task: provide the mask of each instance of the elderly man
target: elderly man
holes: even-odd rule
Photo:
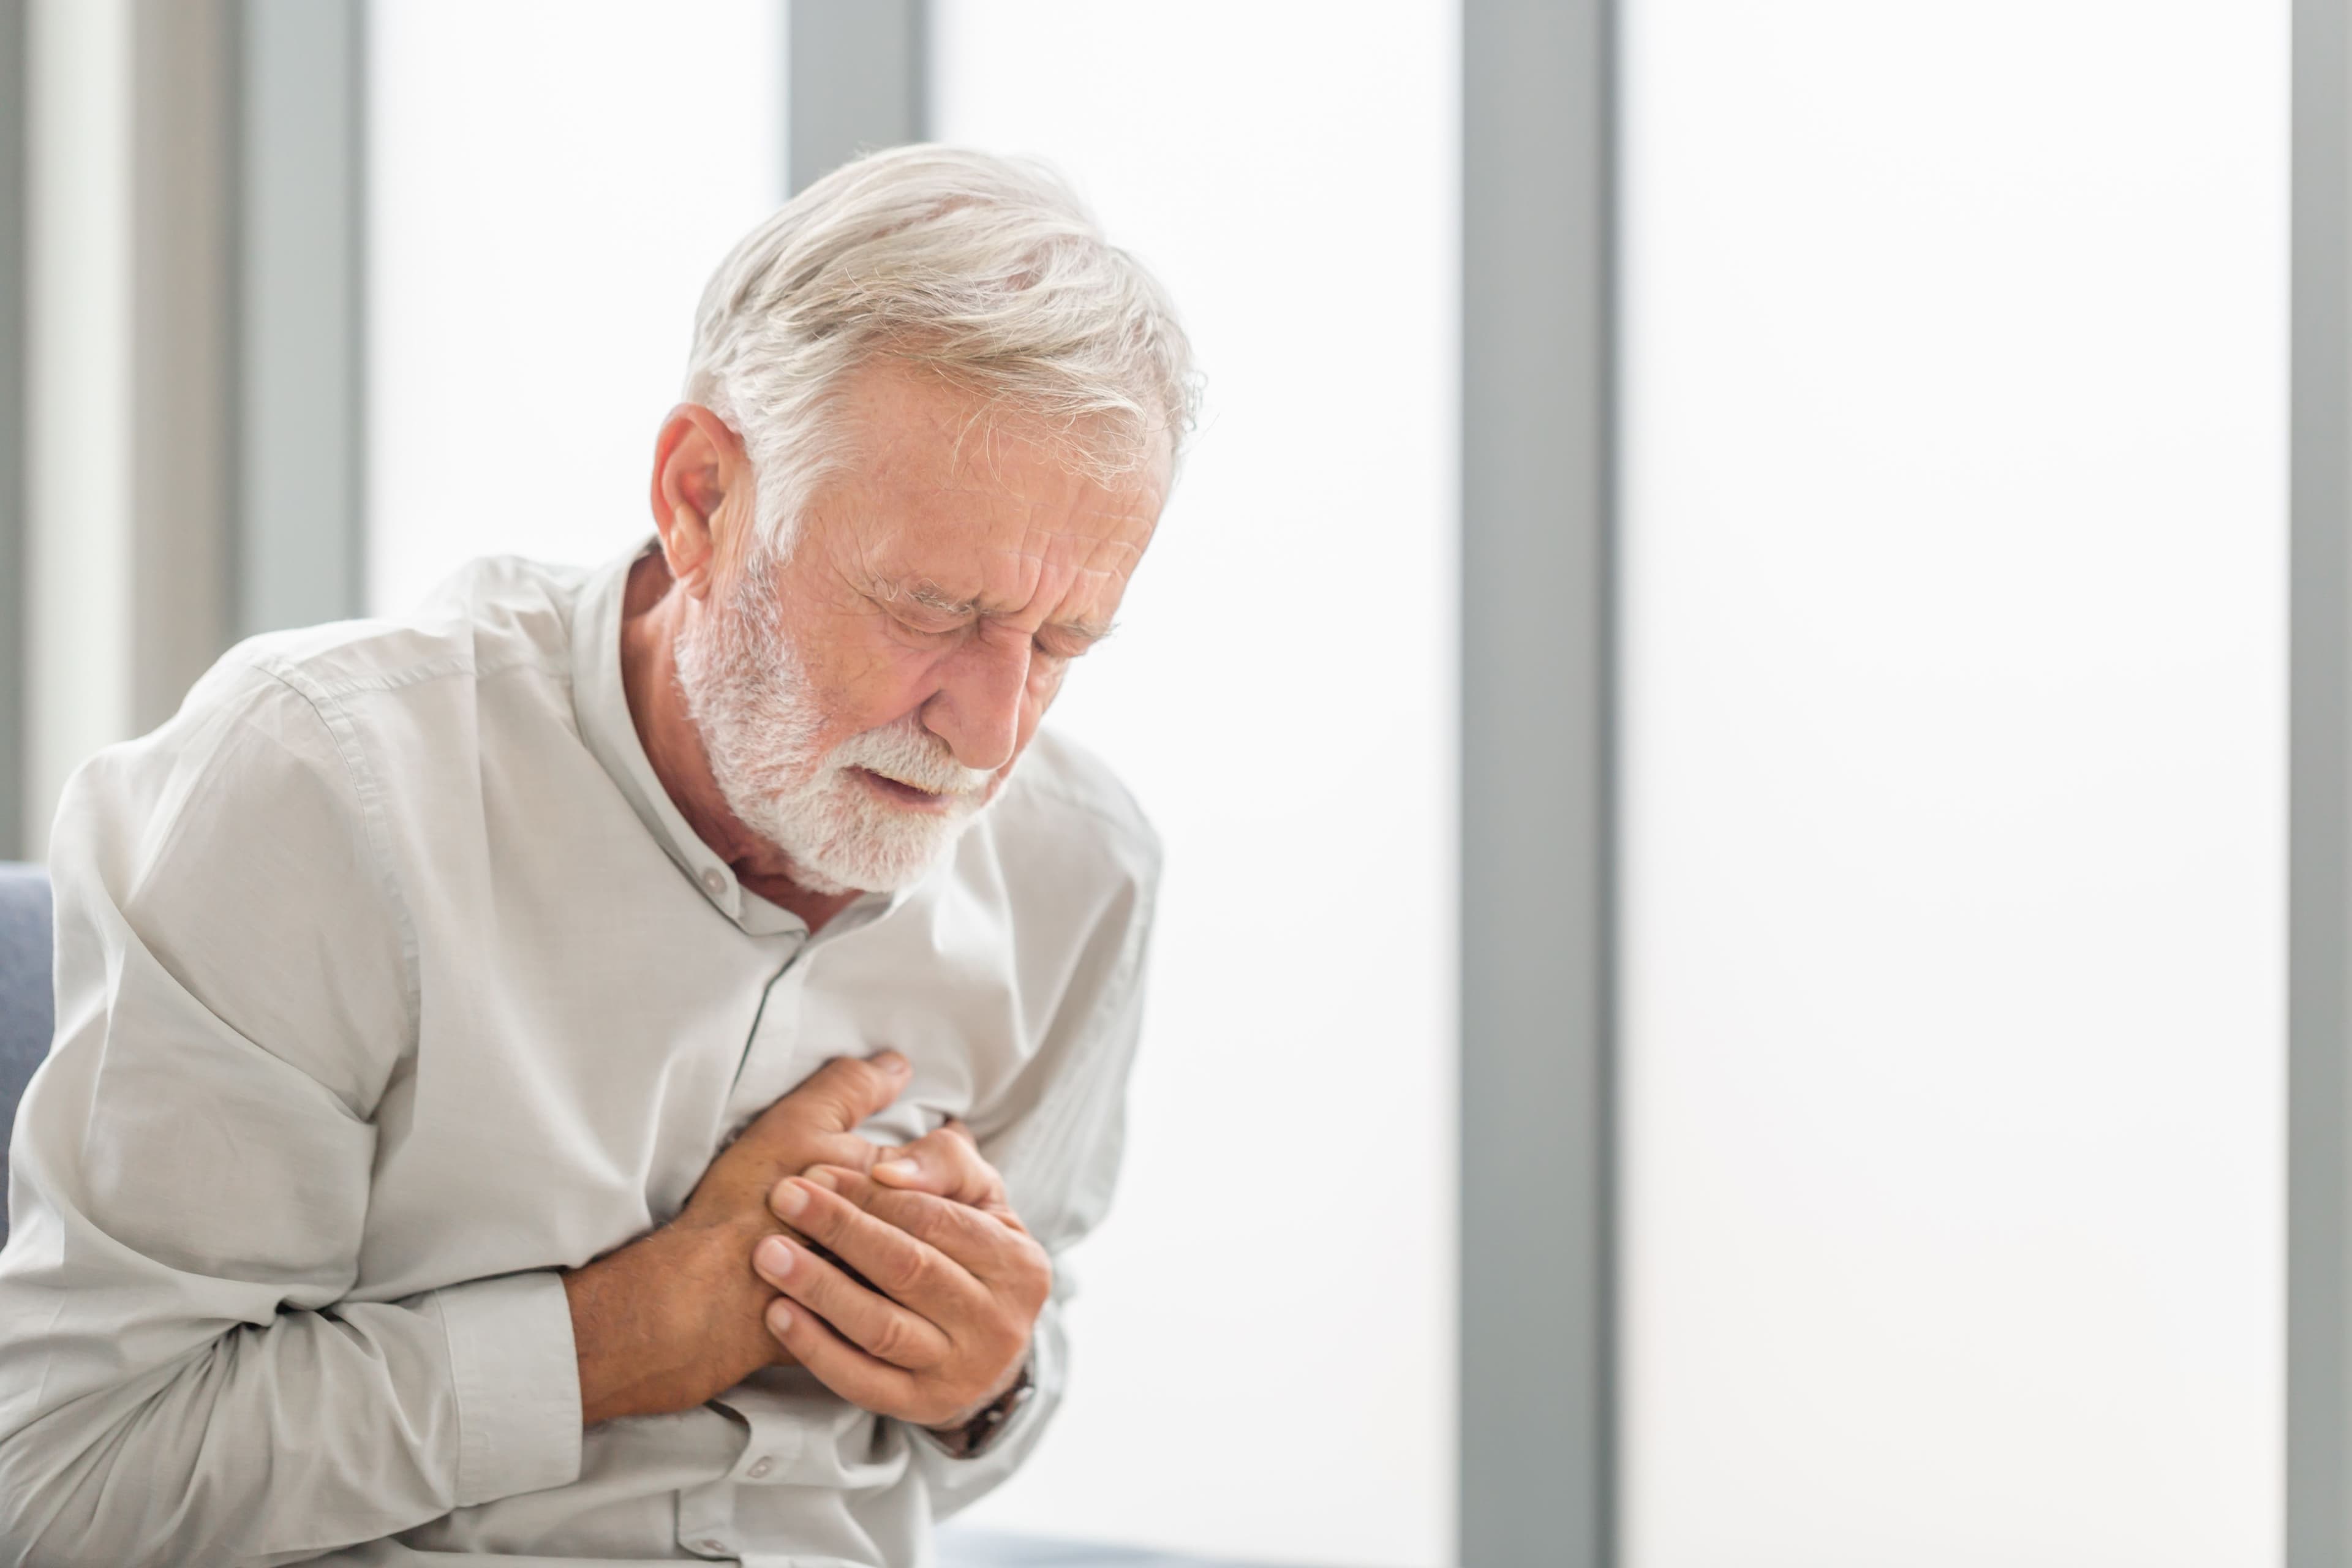
[[[1037,170],[966,153],[915,147],[856,163],[798,197],[737,247],[701,301],[687,395],[660,432],[650,485],[656,542],[599,572],[480,562],[415,617],[264,637],[231,652],[158,732],[99,755],[70,785],[52,839],[58,921],[58,1037],[16,1124],[0,1310],[0,1562],[78,1564],[670,1561],[900,1565],[927,1560],[930,1522],[999,1482],[1034,1445],[1064,1377],[1050,1259],[1103,1214],[1113,1177],[1158,858],[1150,830],[1103,768],[1037,728],[1073,662],[1105,635],[1159,517],[1191,399],[1186,344],[1160,290]]]

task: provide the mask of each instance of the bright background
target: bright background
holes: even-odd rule
[[[497,552],[593,563],[651,536],[649,485],[655,436],[680,393],[701,287],[731,245],[782,200],[784,13],[772,0],[663,0],[658,26],[639,0],[398,0],[369,5],[367,582],[372,613],[403,614],[465,561]]]
[[[2281,1560],[2284,907],[2287,7],[2276,0],[1994,0],[1890,6],[1882,0],[1638,0],[1625,8],[1623,1000],[1625,1101],[1624,1514],[1632,1568],[2253,1568]]]
[[[1109,1224],[1073,1258],[1075,1386],[1032,1464],[971,1517],[1001,1528],[1352,1568],[1428,1568],[1452,1557],[1457,464],[1458,17],[1453,5],[942,4],[931,11],[933,134],[1055,163],[1178,299],[1209,377],[1207,417],[1117,637],[1074,674],[1054,721],[1110,759],[1160,829],[1168,857],[1123,1189]],[[370,583],[373,609],[394,614],[478,552],[593,562],[645,538],[652,440],[679,386],[701,284],[733,241],[783,197],[782,10],[756,0],[698,0],[661,27],[628,0],[403,0],[372,8]]]

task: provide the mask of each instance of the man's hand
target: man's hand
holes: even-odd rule
[[[1002,1176],[979,1152],[976,1142],[964,1123],[951,1116],[933,1131],[903,1147],[881,1152],[867,1173],[883,1185],[940,1196],[993,1214],[1018,1227]],[[784,1196],[781,1181],[771,1195],[771,1209]]]
[[[865,1409],[937,1429],[965,1424],[1014,1384],[1051,1286],[1051,1260],[1005,1205],[1001,1180],[982,1201],[964,1201],[908,1185],[889,1186],[854,1169],[825,1166],[778,1184],[771,1200],[776,1214],[804,1241],[775,1237],[757,1244],[753,1265],[784,1296],[767,1308],[767,1326],[791,1354],[830,1389]],[[863,1279],[862,1282],[806,1244],[814,1243]],[[960,1127],[941,1131],[970,1145]]]
[[[668,1226],[564,1276],[580,1371],[583,1423],[590,1425],[620,1415],[688,1410],[782,1358],[761,1316],[774,1294],[745,1264],[759,1238],[778,1229],[765,1200],[780,1177],[820,1163],[861,1173],[887,1153],[852,1131],[895,1100],[909,1080],[908,1063],[888,1050],[866,1060],[837,1058],[764,1111],[713,1162],[680,1214]],[[933,1149],[919,1179],[944,1183],[949,1170]]]

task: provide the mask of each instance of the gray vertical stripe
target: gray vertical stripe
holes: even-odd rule
[[[1464,171],[1463,932],[1460,1543],[1464,1568],[1528,1564],[1601,1568],[1614,1560],[1612,740],[1612,338],[1613,79],[1612,7],[1602,0],[1465,0]]]
[[[2352,118],[2346,110],[2352,67],[2346,0],[2296,0],[2294,7],[2291,369],[2291,669],[2286,1559],[2293,1568],[2352,1566],[2352,644],[2347,626],[2352,579]]]
[[[26,723],[26,492],[24,463],[26,354],[24,323],[26,81],[25,43],[25,0],[0,0],[0,860],[21,857],[29,839],[24,821],[28,763]]]
[[[236,633],[242,635],[359,615],[363,607],[364,7],[358,0],[243,0],[238,302]]]
[[[928,86],[928,26],[924,0],[789,0],[788,164],[790,192],[796,193],[860,152],[919,141],[926,134]]]
[[[136,0],[132,13],[131,240],[131,724],[142,731],[170,717],[189,687],[231,639],[236,226],[236,6],[232,0]]]

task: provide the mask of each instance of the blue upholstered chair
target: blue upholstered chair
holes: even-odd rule
[[[38,867],[0,863],[0,1171],[5,1171],[7,1142],[25,1085],[48,1048],[54,1026],[51,959],[52,926],[50,889],[45,870]],[[950,1529],[941,1532],[941,1568],[1212,1568],[1197,1560],[1173,1557],[1145,1551]],[[0,1242],[5,1238],[5,1205],[0,1205]]]
[[[0,862],[0,1171],[5,1171],[8,1139],[26,1083],[48,1048],[54,1024],[51,964],[51,901],[47,874],[39,868]],[[6,1227],[5,1205],[0,1203],[0,1241],[5,1241]]]

